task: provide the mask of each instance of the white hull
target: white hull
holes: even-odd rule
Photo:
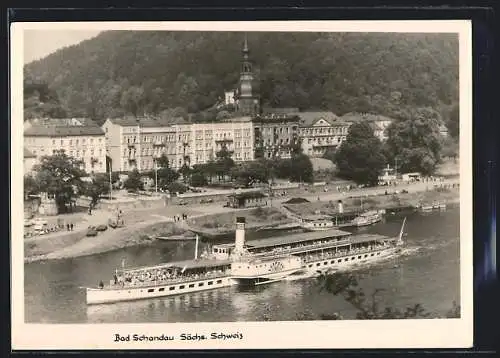
[[[334,226],[333,222],[319,222],[315,223],[306,223],[301,225],[302,228],[307,230],[310,231],[324,231],[329,230],[335,227],[335,224]]]
[[[335,269],[341,269],[350,267],[354,265],[367,264],[383,259],[395,254],[399,248],[396,247],[390,247],[388,248],[366,253],[354,253],[342,256],[318,259],[313,261],[309,261],[303,265],[308,272],[314,273],[319,271],[323,273]]]
[[[94,304],[115,303],[113,302],[128,301],[169,296],[202,291],[207,290],[230,286],[237,283],[229,276],[175,283],[165,284],[159,284],[154,286],[132,287],[128,287],[116,289],[106,288],[102,289],[96,288],[86,288],[86,302],[90,305]]]
[[[233,279],[239,281],[258,280],[256,279],[263,280],[272,280],[274,281],[283,279],[288,276],[293,274],[305,270],[303,269],[305,268],[301,267],[300,268],[296,268],[268,274],[251,276],[250,275],[246,276],[232,276]]]

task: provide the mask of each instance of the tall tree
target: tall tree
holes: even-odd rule
[[[433,174],[440,160],[441,144],[441,135],[439,130],[440,116],[435,110],[428,108],[419,108],[408,110],[402,114],[401,118],[395,121],[387,128],[388,138],[386,144],[387,147],[386,152],[390,157],[390,161],[395,163],[396,159],[401,172],[420,172],[425,175]]]
[[[109,176],[105,174],[100,173],[98,174],[94,174],[92,178],[91,177],[91,182],[87,182],[83,183],[82,188],[82,194],[86,196],[91,198],[90,208],[94,208],[102,196],[109,193],[110,189]]]
[[[374,134],[372,127],[365,122],[351,124],[346,140],[341,145],[335,156],[335,160],[337,167],[339,176],[352,180],[360,184],[376,185],[378,182],[378,177],[385,164],[385,158],[382,151],[382,144]]]
[[[82,189],[82,183],[81,179],[86,173],[81,169],[82,161],[76,159],[68,156],[62,151],[50,156],[43,156],[38,164],[34,166],[33,170],[35,174],[35,181],[40,192],[45,192],[50,195],[54,196],[59,213],[65,211],[66,205],[78,196]]]
[[[137,170],[132,170],[134,171],[129,172],[128,177],[124,182],[124,186],[126,189],[134,192],[143,189],[143,183],[141,175]]]

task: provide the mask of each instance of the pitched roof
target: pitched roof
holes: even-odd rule
[[[338,121],[339,117],[332,112],[322,111],[312,111],[308,112],[299,112],[294,114],[299,116],[301,120],[301,127],[309,127],[314,125],[318,120],[323,119],[329,123],[330,125],[334,125],[341,122]]]
[[[104,131],[98,126],[48,126],[34,125],[30,127],[25,129],[24,134],[26,136],[51,137],[74,136],[104,135]]]
[[[187,123],[183,118],[179,117],[170,118],[150,117],[124,117],[122,118],[110,118],[109,120],[114,124],[122,126],[139,126],[144,128],[147,127],[160,127],[172,125],[177,124],[183,124]]]
[[[358,121],[368,121],[372,122],[383,121],[393,121],[393,119],[382,115],[370,113],[349,112],[349,113],[344,114],[341,118],[342,120],[349,121],[357,122]]]
[[[36,158],[36,157],[33,153],[28,150],[29,149],[24,148],[24,152],[23,157],[26,158]]]

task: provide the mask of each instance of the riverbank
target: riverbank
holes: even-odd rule
[[[236,217],[243,216],[246,218],[246,223],[245,227],[249,230],[256,229],[268,226],[284,224],[293,222],[285,216],[285,215],[276,208],[270,207],[260,207],[255,209],[242,210],[220,214],[205,215],[205,216],[194,218],[187,221],[187,224],[190,230],[208,238],[215,238],[225,236],[235,232],[235,227]]]
[[[97,254],[131,246],[151,244],[158,236],[192,235],[190,230],[209,238],[214,238],[230,235],[234,232],[234,224],[237,216],[245,216],[247,221],[246,227],[250,230],[286,224],[293,222],[280,210],[278,199],[271,207],[237,210],[225,208],[217,204],[185,206],[174,206],[149,210],[145,209],[131,211],[124,213],[125,227],[114,229],[110,228],[94,237],[87,237],[85,231],[62,233],[24,241],[24,262],[31,262],[43,260],[62,259]],[[429,189],[416,185],[408,185],[410,192],[384,195],[384,188],[362,189],[347,194],[331,193],[323,193],[319,201],[315,201],[316,195],[309,197],[310,203],[286,205],[293,211],[300,215],[320,213],[330,214],[336,211],[338,198],[342,198],[345,211],[360,210],[363,203],[363,209],[414,206],[420,203],[439,201],[449,204],[459,202],[459,189]],[[173,222],[173,216],[181,213],[188,215],[188,221]],[[279,200],[286,201],[286,197]]]
[[[361,210],[380,209],[392,209],[414,207],[414,208],[421,204],[431,204],[436,201],[447,204],[457,204],[460,202],[459,195],[459,188],[456,187],[451,189],[434,189],[426,191],[411,192],[385,195],[384,194],[365,196],[355,196],[343,198],[343,202],[344,212],[356,212]],[[338,202],[331,201],[315,201],[296,204],[284,204],[285,207],[294,213],[300,216],[319,214],[331,215],[338,213]]]

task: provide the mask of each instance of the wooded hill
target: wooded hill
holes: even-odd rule
[[[165,110],[176,108],[183,114],[205,111],[223,97],[225,91],[236,87],[240,71],[243,34],[234,32],[107,31],[94,38],[61,50],[25,66],[25,116],[43,115],[46,106],[53,116],[90,117],[97,120],[128,114],[158,114]],[[329,110],[339,115],[353,111],[392,115],[402,108],[431,107],[446,114],[452,105],[458,103],[458,36],[451,34],[314,33],[248,33],[248,42],[256,76],[260,81],[260,95],[263,106],[282,107],[298,107],[302,110]]]

